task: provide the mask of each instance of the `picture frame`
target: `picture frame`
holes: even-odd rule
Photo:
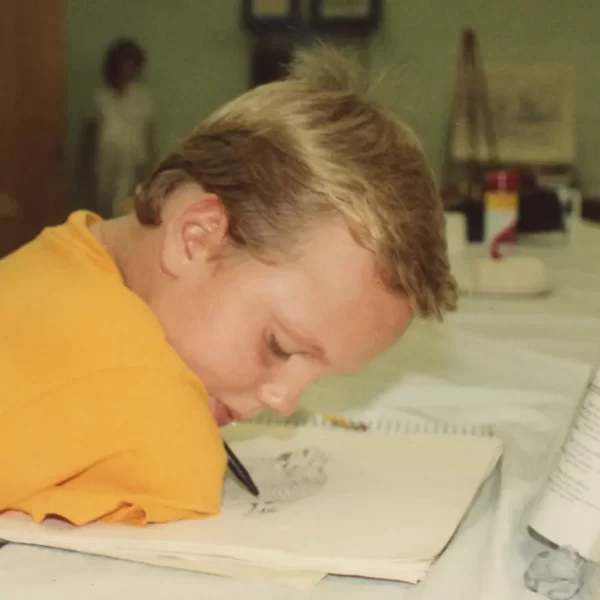
[[[309,9],[309,28],[318,33],[366,36],[378,27],[383,17],[383,0],[310,0]]]
[[[242,22],[244,27],[254,33],[261,35],[272,33],[279,33],[287,31],[300,29],[301,25],[301,13],[300,0],[242,0]]]

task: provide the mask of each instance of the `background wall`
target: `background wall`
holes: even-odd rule
[[[494,3],[484,0],[387,0],[384,26],[371,39],[366,60],[374,80],[386,71],[377,93],[398,110],[419,134],[436,172],[440,173],[444,157],[456,53],[462,27],[471,26],[478,32],[484,61],[490,63],[565,63],[573,65],[577,72],[577,118],[578,164],[587,193],[600,193],[600,137],[600,70],[597,65],[600,54],[600,4],[591,0],[506,0]],[[156,102],[159,147],[163,153],[199,120],[222,103],[247,89],[249,76],[249,37],[240,29],[238,2],[234,0],[174,0],[168,3],[143,0],[67,0],[68,131],[69,165],[72,174],[81,120],[89,106],[91,89],[99,83],[99,66],[103,52],[113,38],[122,35],[135,36],[148,51],[147,81],[152,88]],[[71,201],[73,206],[86,205],[72,188]]]

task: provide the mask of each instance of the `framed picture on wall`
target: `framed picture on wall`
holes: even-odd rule
[[[491,113],[498,146],[498,159],[505,163],[546,165],[551,164],[569,165],[575,161],[575,71],[570,65],[487,65],[486,74]],[[454,160],[465,161],[472,158],[470,148],[466,114],[459,114],[453,124],[451,140],[451,152]],[[475,148],[476,160],[485,162],[491,159],[482,134],[478,135]]]
[[[365,35],[376,29],[382,19],[383,7],[383,0],[310,0],[310,6],[309,21],[311,29],[318,32],[329,33],[336,33],[352,35]]]
[[[242,0],[242,18],[244,26],[255,33],[260,34],[282,32],[282,31],[299,29],[301,25],[301,19],[300,0]]]

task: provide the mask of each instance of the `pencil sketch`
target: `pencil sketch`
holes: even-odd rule
[[[238,512],[245,516],[265,515],[283,510],[290,505],[312,496],[319,492],[326,485],[327,477],[325,467],[328,462],[328,456],[318,448],[306,448],[299,450],[286,452],[274,457],[261,457],[243,461],[261,492],[259,499],[249,495],[234,478],[229,475],[226,478],[224,488],[224,503],[223,510]]]
[[[493,122],[498,141],[498,150],[501,160],[510,162],[570,164],[575,154],[574,118],[575,114],[575,71],[568,66],[554,65],[493,65],[486,68],[486,74]],[[468,157],[469,147],[464,116],[460,116],[455,126],[452,150],[456,159],[463,160]],[[482,160],[487,158],[485,147],[480,138],[478,151]]]

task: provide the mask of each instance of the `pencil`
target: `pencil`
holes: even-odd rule
[[[351,420],[346,418],[333,415],[319,414],[320,418],[325,421],[336,427],[347,429],[357,430],[361,431],[365,431],[369,429],[368,425],[364,422]]]
[[[239,459],[237,457],[226,442],[223,443],[228,457],[228,466],[230,470],[243,486],[249,492],[256,497],[258,497],[260,492],[250,475]]]

